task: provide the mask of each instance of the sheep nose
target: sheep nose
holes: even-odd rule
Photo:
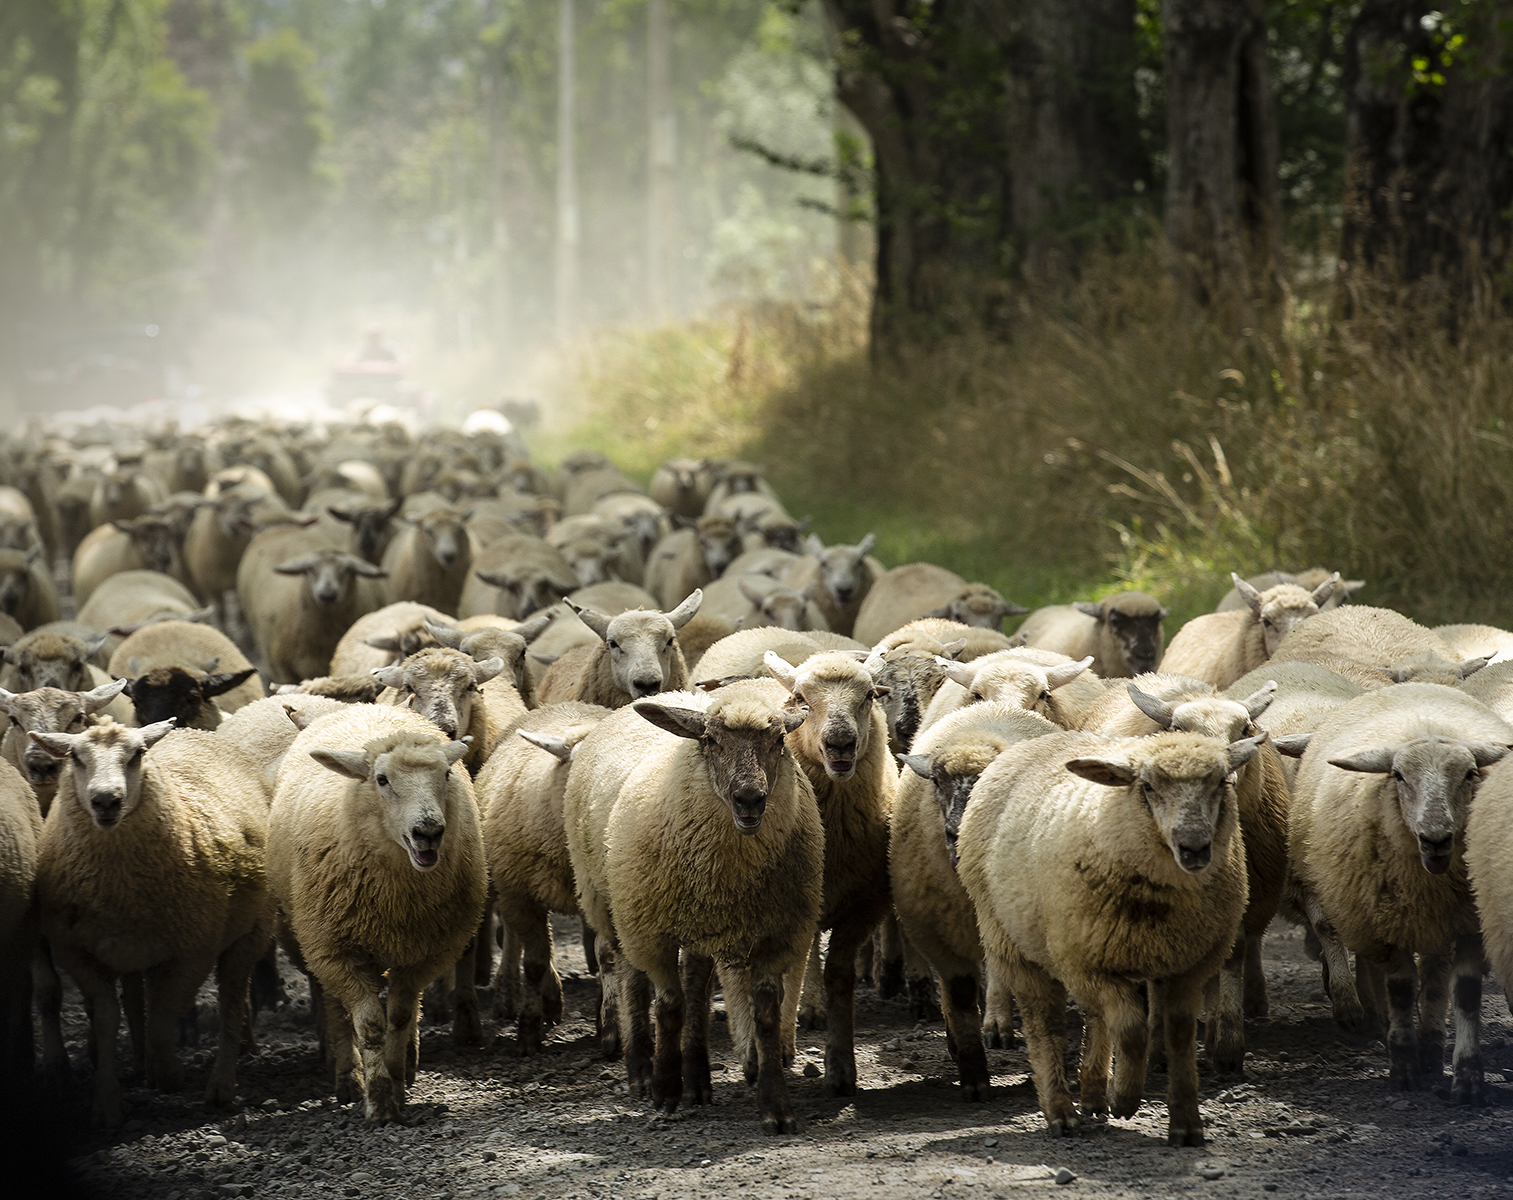
[[[857,743],[854,736],[839,735],[826,737],[823,743],[826,756],[832,759],[849,760],[855,757]]]
[[[1195,849],[1184,845],[1179,845],[1178,850],[1179,865],[1185,870],[1191,872],[1201,871],[1210,863],[1212,855],[1212,845],[1209,843]]]
[[[632,681],[632,687],[638,698],[654,695],[660,692],[662,687],[662,680],[658,677],[641,677]]]
[[[435,556],[439,564],[444,568],[450,567],[456,561],[457,555],[457,551],[453,548],[438,548]]]
[[[90,803],[96,823],[104,826],[113,825],[120,818],[123,798],[119,793],[95,793],[90,795]]]
[[[1425,858],[1437,858],[1450,856],[1453,848],[1453,833],[1439,838],[1423,835],[1418,837],[1421,855]]]
[[[333,588],[329,589],[323,588],[312,591],[315,601],[322,605],[331,605],[335,603],[338,597],[337,590]]]
[[[839,607],[845,607],[850,603],[853,593],[850,588],[843,588],[834,590],[834,597]]]

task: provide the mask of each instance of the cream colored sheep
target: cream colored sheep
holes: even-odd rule
[[[227,717],[216,729],[217,735],[236,745],[257,764],[271,791],[284,756],[300,731],[317,718],[344,710],[347,706],[344,702],[325,696],[294,693],[266,697],[243,707]]]
[[[948,676],[922,717],[920,729],[927,729],[950,713],[983,700],[997,700],[1027,711],[1035,711],[1062,728],[1080,728],[1085,710],[1103,694],[1103,682],[1085,676],[1093,660],[1090,655],[1079,662],[1061,661],[1064,657],[1056,652],[1016,647],[964,663],[942,658],[937,664]]]
[[[816,599],[820,581],[812,577],[801,590],[795,590],[777,579],[761,574],[736,575],[728,572],[702,589],[704,598],[700,611],[708,611],[729,622],[733,628],[756,628],[772,626],[798,632],[813,630],[829,631],[830,627]]]
[[[737,631],[734,623],[724,618],[701,612],[679,631],[678,640],[690,672],[694,671],[710,647]]]
[[[1337,658],[1384,670],[1418,657],[1435,656],[1447,662],[1455,662],[1459,657],[1443,638],[1394,611],[1366,606],[1348,605],[1323,614],[1323,621],[1315,625],[1316,618],[1301,625],[1286,637],[1272,654],[1275,662],[1318,662],[1328,666]]]
[[[1471,675],[1459,685],[1459,690],[1485,704],[1503,719],[1513,725],[1513,667],[1506,662],[1493,664]]]
[[[1247,602],[1246,610],[1202,615],[1184,625],[1171,642],[1162,661],[1163,672],[1197,678],[1221,690],[1228,688],[1234,681],[1271,659],[1290,632],[1319,613],[1318,603],[1330,595],[1327,581],[1310,594],[1295,585],[1282,584],[1259,594],[1236,576],[1231,576]]]
[[[1482,946],[1464,859],[1467,817],[1485,768],[1503,759],[1513,741],[1513,727],[1478,701],[1453,688],[1429,684],[1402,684],[1357,697],[1324,720],[1313,733],[1296,780],[1289,824],[1289,852],[1308,916],[1328,951],[1330,929],[1359,960],[1385,965],[1390,1075],[1394,1087],[1410,1088],[1441,1077],[1450,966],[1455,975],[1456,1027],[1453,1092],[1457,1101],[1477,1101],[1485,1094],[1479,1040]],[[1349,995],[1347,963],[1325,959],[1327,981],[1339,1020],[1360,1026],[1366,1019],[1359,999]]]
[[[213,500],[213,505],[197,511],[185,539],[183,555],[194,591],[206,602],[214,602],[221,611],[224,625],[224,596],[235,590],[240,561],[254,535],[275,525],[315,523],[315,515],[302,516],[290,510],[267,481],[231,483],[224,486],[214,481],[206,487],[206,495]]]
[[[55,795],[59,778],[59,761],[30,739],[29,733],[80,733],[97,714],[110,714],[127,682],[121,679],[86,690],[66,690],[44,686],[17,694],[0,688],[0,707],[10,719],[0,750],[0,754],[20,772],[32,788],[42,815],[47,815]]]
[[[587,513],[557,521],[546,534],[546,541],[560,552],[572,567],[583,587],[610,581],[622,581],[640,585],[645,569],[645,554],[635,530],[616,518],[594,513]],[[631,498],[629,493],[622,493],[605,499]]]
[[[805,715],[785,704],[785,692],[768,680],[737,683],[710,694],[670,693],[609,714],[580,745],[564,794],[564,823],[581,908],[599,935],[601,980],[616,984],[630,1086],[670,1112],[685,1098],[700,1104],[713,1099],[707,1043],[712,967],[718,965],[734,1032],[749,1030],[748,1076],[756,1082],[759,1119],[765,1133],[792,1133],[797,1126],[783,1074],[784,976],[798,977],[821,909],[825,835],[811,790],[783,738]],[[658,1034],[654,1055],[647,1009],[654,989]]]
[[[800,592],[813,580],[819,581],[815,599],[830,629],[846,635],[852,635],[860,608],[873,585],[886,571],[882,564],[869,555],[876,540],[870,532],[855,545],[835,544],[827,548],[818,537],[811,535],[805,541],[805,556],[792,565],[784,576],[784,583]]]
[[[56,588],[39,547],[28,551],[0,549],[0,612],[16,621],[25,631],[59,620],[61,615]]]
[[[316,981],[335,1052],[337,1100],[344,1103],[364,1096],[366,1121],[377,1123],[404,1119],[406,1086],[413,1081],[418,1052],[418,1006],[421,990],[455,963],[478,927],[488,887],[474,795],[466,771],[454,766],[468,750],[465,743],[447,741],[436,727],[405,708],[357,705],[314,721],[294,740],[279,771],[268,835],[268,878],[280,906],[280,938],[286,953]],[[354,1028],[361,1060],[354,1052]]]
[[[25,1077],[33,1069],[32,985],[31,964],[37,949],[38,925],[35,891],[43,824],[35,796],[25,780],[9,763],[0,763],[0,1068],[11,1080]]]
[[[483,766],[488,730],[487,699],[481,689],[485,683],[501,675],[506,666],[498,656],[479,662],[460,650],[439,646],[421,650],[392,666],[376,669],[371,673],[386,689],[376,702],[406,707],[431,722],[450,740],[469,740],[470,748],[462,762],[472,776]],[[512,718],[525,714],[526,708],[516,694],[508,716]]]
[[[572,648],[579,645],[596,646],[599,642],[598,635],[582,622],[565,601],[569,599],[575,604],[612,617],[637,608],[657,610],[656,599],[642,588],[631,584],[612,581],[581,588],[537,615],[549,618],[547,628],[534,640],[526,663],[537,687],[550,665]]]
[[[579,588],[579,581],[571,566],[559,552],[540,538],[518,533],[502,537],[474,556],[474,570],[463,589],[457,613],[462,618],[493,612],[519,621],[550,606]]]
[[[1080,1079],[1083,1116],[1133,1117],[1142,1097],[1146,1072],[1147,1020],[1141,980],[1164,999],[1164,1032],[1168,1061],[1168,1144],[1202,1145],[1196,1070],[1196,1018],[1204,985],[1229,954],[1247,899],[1244,850],[1232,777],[1256,752],[1264,737],[1226,744],[1202,735],[1167,732],[1144,738],[1111,740],[1081,731],[1046,735],[1012,746],[982,773],[959,832],[960,878],[975,906],[989,971],[1008,981],[1018,1005],[1040,1104],[1053,1134],[1068,1134],[1080,1124],[1065,1082],[1065,1007],[1068,992],[1084,1011],[1085,1035]],[[1109,1097],[1109,1059],[1115,1054],[1113,1094]]]
[[[1025,645],[1055,651],[1076,659],[1093,656],[1092,673],[1106,679],[1138,676],[1158,669],[1164,649],[1162,622],[1170,611],[1145,593],[1130,591],[1110,595],[1098,603],[1084,602],[1038,609],[1017,630]]]
[[[983,951],[973,904],[956,871],[958,832],[978,777],[999,754],[1018,741],[1058,731],[1044,717],[990,700],[952,714],[919,736],[905,762],[892,817],[889,850],[892,901],[902,931],[937,973],[950,1046],[958,1065],[964,1100],[985,1100],[991,1087],[982,1028],[986,1022],[988,1043],[997,1046],[1013,1044],[1012,1017],[1003,979],[983,980]]]
[[[108,578],[123,571],[150,570],[170,575],[187,587],[191,582],[171,520],[154,514],[145,514],[132,520],[97,527],[84,538],[74,555],[71,575],[73,594],[78,605],[85,605],[95,590]]]
[[[164,618],[198,622],[208,614],[188,589],[176,579],[158,572],[141,570],[121,572],[106,579],[79,610],[78,623],[109,634],[102,652],[109,658],[123,639],[138,628]]]
[[[90,523],[95,528],[117,521],[129,521],[144,514],[166,498],[167,493],[162,484],[141,469],[140,459],[120,457],[116,465],[97,482],[89,507]]]
[[[410,601],[437,609],[453,617],[458,616],[458,605],[473,564],[473,554],[464,524],[467,514],[452,507],[440,506],[421,513],[406,513],[401,528],[389,543],[381,563],[388,576],[389,593],[395,601]]]
[[[332,656],[329,674],[336,676],[364,674],[377,668],[389,666],[418,651],[438,643],[426,624],[429,620],[448,627],[456,625],[454,619],[428,605],[411,601],[397,601],[359,617],[341,637]]]
[[[948,678],[945,662],[954,660],[965,647],[965,638],[943,643],[924,637],[885,652],[872,651],[864,663],[875,684],[889,689],[880,701],[889,731],[890,748],[895,755],[908,750],[921,726],[925,712]]]
[[[1505,758],[1486,772],[1470,810],[1465,833],[1465,860],[1481,926],[1482,943],[1493,973],[1502,985],[1506,997],[1513,996],[1513,865],[1508,860],[1513,847],[1513,759]],[[1457,994],[1457,1012],[1462,1007]]]
[[[354,554],[376,564],[381,564],[390,543],[397,533],[396,518],[405,500],[401,497],[390,501],[366,500],[347,492],[347,498],[335,503],[326,502],[320,515],[322,521],[331,520],[350,527],[350,549]],[[307,498],[306,511],[310,511],[316,497]]]
[[[139,681],[157,671],[177,669],[175,689],[179,694],[170,702],[166,696],[155,702],[151,695],[153,687],[165,681],[133,684],[126,690],[138,714],[138,724],[151,724],[170,715],[178,717],[179,727],[216,728],[222,713],[231,713],[267,694],[261,678],[235,644],[220,631],[202,624],[179,621],[163,621],[149,624],[125,638],[110,659],[110,675]],[[194,687],[185,686],[185,679],[194,681]],[[162,702],[172,706],[159,712]]]
[[[1458,659],[1469,659],[1483,657],[1494,663],[1513,659],[1513,632],[1487,625],[1473,624],[1461,624],[1435,627],[1432,631],[1443,639],[1451,647]]]
[[[705,459],[674,458],[666,461],[654,472],[648,487],[650,497],[673,515],[689,519],[696,519],[702,515],[715,481],[714,474]]]
[[[737,524],[727,516],[707,515],[699,518],[694,528],[674,531],[657,543],[647,561],[644,587],[657,598],[658,606],[664,610],[673,609],[695,590],[720,577],[728,566],[744,549]]]
[[[91,674],[92,661],[107,639],[103,634],[85,637],[40,628],[24,635],[4,651],[0,673],[0,686],[15,692],[22,692],[41,687],[50,687],[72,691],[86,690],[94,685]]]
[[[476,779],[485,849],[505,931],[504,947],[494,988],[494,1012],[500,1018],[517,1017],[517,1038],[521,1054],[537,1053],[544,1045],[545,1025],[562,1019],[562,988],[554,964],[549,912],[579,914],[563,819],[563,795],[574,750],[610,710],[597,706],[571,702],[549,706],[520,717],[510,729],[516,736],[504,741]],[[522,958],[526,988],[520,990]]]
[[[594,647],[575,647],[550,666],[540,686],[539,697],[542,705],[574,700],[616,709],[640,698],[688,686],[687,669],[675,633],[697,613],[703,595],[698,589],[668,613],[633,611],[613,617],[567,602],[600,640]]]
[[[1296,573],[1270,572],[1248,578],[1246,582],[1259,593],[1281,584],[1294,584],[1310,592],[1326,581],[1333,580],[1332,593],[1320,606],[1320,611],[1329,611],[1347,602],[1352,594],[1366,585],[1364,580],[1346,580],[1339,578],[1340,573],[1317,567]],[[1231,588],[1216,607],[1215,612],[1238,611],[1248,606],[1237,588]]]
[[[489,756],[510,727],[526,711],[537,707],[537,700],[526,662],[530,642],[550,623],[546,614],[538,614],[513,630],[496,627],[479,627],[469,631],[456,630],[428,622],[429,629],[439,644],[458,650],[480,664],[492,658],[499,658],[505,666],[499,674],[480,685],[486,711],[484,760]]]
[[[737,460],[725,460],[713,465],[713,481],[704,509],[705,514],[711,512],[728,499],[739,496],[757,496],[774,503],[780,503],[776,493],[763,477],[763,468],[755,463]]]
[[[768,678],[764,655],[771,650],[791,662],[800,662],[822,649],[811,631],[799,633],[771,627],[740,630],[714,643],[699,660],[699,667],[692,677],[696,686],[731,678]]]
[[[946,655],[962,662],[969,662],[989,654],[1015,647],[1015,642],[998,631],[969,626],[957,621],[940,618],[923,618],[902,626],[876,643],[872,649],[886,654],[896,649],[917,644],[922,647],[929,642],[950,643],[963,640],[966,644],[955,655]]]
[[[633,493],[623,492],[604,497],[595,503],[591,514],[608,518],[616,522],[634,538],[640,561],[640,573],[644,573],[645,559],[657,542],[671,530],[668,511],[650,496]]]
[[[853,633],[857,639],[870,646],[875,646],[891,633],[921,618],[943,618],[998,632],[1004,617],[1027,612],[1023,607],[1008,602],[992,588],[980,583],[970,584],[954,573],[928,563],[912,563],[893,568],[876,579],[857,613]]]
[[[256,765],[235,747],[202,730],[170,734],[170,721],[133,730],[108,720],[80,733],[32,733],[30,738],[66,763],[44,828],[37,885],[42,930],[57,966],[72,977],[90,1006],[95,1056],[93,1123],[116,1127],[124,1118],[115,1062],[120,1009],[116,989],[120,975],[142,971],[146,985],[146,1075],[149,1085],[172,1091],[183,1085],[183,1069],[172,1050],[176,1026],[212,967],[217,972],[220,1042],[205,1094],[208,1102],[227,1104],[235,1099],[235,1059],[247,1018],[247,998],[253,965],[271,942],[274,903],[265,878],[264,851],[268,833],[268,792]],[[43,1061],[53,1071],[66,1070],[66,1060]]]

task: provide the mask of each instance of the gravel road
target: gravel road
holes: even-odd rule
[[[1273,1016],[1246,1028],[1250,1051],[1244,1080],[1200,1079],[1208,1146],[1177,1151],[1164,1146],[1164,1076],[1152,1070],[1145,1103],[1133,1120],[1107,1122],[1073,1139],[1052,1140],[1037,1110],[1023,1048],[990,1052],[996,1095],[983,1106],[961,1102],[941,1023],[915,1024],[904,1000],[881,1001],[869,987],[859,993],[858,1061],[862,1091],[855,1099],[825,1100],[815,1065],[822,1062],[822,1036],[800,1030],[799,1061],[789,1079],[802,1127],[797,1136],[763,1137],[722,1022],[714,1025],[715,1103],[666,1117],[625,1093],[622,1066],[599,1058],[591,1034],[596,982],[585,974],[574,923],[557,925],[568,1016],[539,1058],[519,1058],[510,1028],[486,1025],[486,1050],[453,1051],[448,1027],[426,1026],[409,1127],[365,1128],[358,1109],[337,1108],[317,1059],[304,984],[290,972],[291,1006],[259,1018],[260,1049],[239,1064],[244,1109],[234,1114],[210,1111],[194,1097],[210,1063],[210,1032],[191,1056],[190,1089],[177,1096],[127,1087],[128,1124],[110,1135],[86,1132],[88,1085],[77,993],[68,989],[70,1049],[77,1064],[71,1092],[61,1108],[13,1091],[0,1150],[12,1165],[0,1179],[0,1196],[65,1196],[65,1180],[45,1174],[55,1154],[72,1177],[75,1194],[125,1200],[215,1200],[236,1196],[289,1200],[342,1197],[426,1200],[519,1196],[527,1200],[592,1197],[656,1200],[715,1196],[826,1200],[903,1196],[983,1199],[1037,1192],[1161,1199],[1167,1197],[1513,1197],[1513,1075],[1513,1021],[1501,990],[1489,979],[1483,1007],[1486,1062],[1501,1104],[1479,1110],[1452,1107],[1436,1092],[1389,1093],[1383,1044],[1337,1031],[1300,932],[1277,925],[1265,944]]]

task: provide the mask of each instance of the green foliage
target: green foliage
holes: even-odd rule
[[[331,182],[330,172],[322,170],[321,155],[331,138],[324,97],[315,80],[316,55],[294,28],[283,28],[258,38],[246,48],[247,75],[245,101],[247,185],[258,219],[264,227],[293,232],[312,219],[324,186]]]

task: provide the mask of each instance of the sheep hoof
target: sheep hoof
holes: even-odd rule
[[[800,1027],[812,1030],[824,1030],[827,1024],[826,1015],[822,1008],[809,1006],[805,1006],[800,1009],[798,1020]]]
[[[853,1058],[848,1054],[831,1053],[827,1050],[823,1092],[826,1097],[831,1098],[856,1095],[857,1089],[856,1065]]]
[[[1116,1119],[1126,1119],[1134,1117],[1139,1110],[1141,1099],[1138,1095],[1133,1097],[1115,1097],[1110,1106],[1110,1114]]]
[[[1167,1143],[1169,1147],[1201,1147],[1205,1145],[1205,1139],[1200,1126],[1192,1126],[1184,1127],[1178,1124],[1171,1124],[1168,1130]]]
[[[1017,1039],[1011,1026],[1000,1026],[996,1023],[985,1026],[984,1031],[984,1042],[985,1048],[998,1049],[1013,1049],[1017,1044]]]
[[[1333,1016],[1337,1025],[1350,1032],[1357,1033],[1369,1032],[1371,1025],[1358,998],[1346,996],[1336,999],[1333,1004]]]
[[[1070,1115],[1049,1121],[1049,1131],[1052,1137],[1066,1137],[1073,1136],[1079,1131],[1080,1123],[1076,1115]]]
[[[185,1073],[182,1065],[174,1056],[157,1061],[149,1060],[146,1074],[148,1085],[162,1091],[170,1092],[182,1089],[185,1082]]]
[[[760,1125],[763,1133],[769,1135],[794,1134],[798,1133],[798,1123],[796,1118],[791,1112],[781,1114],[769,1114],[761,1116]]]
[[[234,1081],[221,1078],[218,1073],[213,1071],[206,1086],[204,1098],[206,1104],[216,1107],[225,1107],[235,1104],[235,1088]]]
[[[1097,1122],[1103,1122],[1107,1120],[1109,1113],[1106,1096],[1098,1098],[1085,1100],[1081,1107],[1081,1116],[1084,1121]]]
[[[990,1083],[984,1082],[970,1082],[963,1080],[961,1084],[961,1093],[964,1101],[970,1103],[987,1102],[991,1097],[992,1088]]]

